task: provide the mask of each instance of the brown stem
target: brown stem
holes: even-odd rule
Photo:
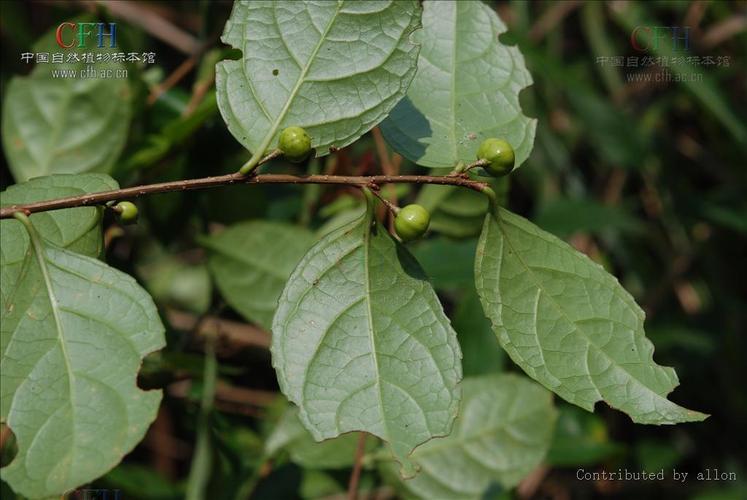
[[[348,488],[348,500],[356,500],[358,495],[358,484],[361,472],[364,452],[365,452],[365,447],[366,433],[361,431],[359,434],[359,438],[357,446],[354,464],[350,478]]]
[[[485,183],[462,177],[448,176],[406,175],[391,176],[385,175],[363,176],[305,175],[277,174],[243,175],[238,172],[224,175],[143,185],[109,191],[93,193],[19,205],[13,205],[0,209],[0,219],[11,218],[16,211],[28,214],[60,209],[87,206],[102,205],[112,201],[137,198],[143,195],[201,189],[238,184],[327,184],[377,187],[384,184],[402,183],[425,184],[456,185],[482,192],[488,187]]]
[[[453,173],[457,175],[463,174],[474,168],[487,166],[490,162],[487,160],[478,160],[474,162],[473,162],[462,167],[460,171]]]
[[[400,209],[396,205],[392,203],[381,195],[380,193],[375,190],[371,191],[384,205],[392,214],[396,216]]]
[[[139,2],[131,1],[110,2],[102,0],[95,0],[98,4],[103,5],[113,16],[138,26],[151,35],[169,45],[186,54],[191,55],[199,50],[199,41],[190,33],[182,29],[155,13],[150,9]]]
[[[217,336],[219,340],[235,348],[255,347],[270,349],[270,334],[254,325],[223,319],[216,316],[206,316],[204,321],[200,322],[198,317],[189,313],[166,307],[165,314],[170,324],[175,330],[186,331],[195,330],[198,337]]]

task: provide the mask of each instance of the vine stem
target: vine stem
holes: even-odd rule
[[[370,187],[377,190],[381,185],[399,183],[422,184],[454,185],[467,188],[490,195],[491,190],[486,183],[472,180],[465,175],[435,176],[421,175],[398,175],[394,176],[384,175],[362,176],[269,174],[245,175],[238,173],[224,175],[143,185],[113,190],[55,199],[26,204],[12,205],[0,209],[0,219],[12,218],[15,213],[29,214],[53,210],[78,207],[103,205],[109,202],[125,199],[132,199],[147,195],[201,189],[240,184],[320,184],[347,185],[359,187]]]

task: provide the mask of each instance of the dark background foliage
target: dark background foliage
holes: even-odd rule
[[[668,427],[636,426],[624,415],[599,404],[593,416],[558,400],[562,413],[547,468],[538,471],[512,495],[542,498],[746,498],[747,396],[744,389],[747,321],[747,144],[745,59],[747,6],[746,2],[497,2],[495,8],[510,28],[503,41],[520,45],[535,83],[520,96],[526,114],[539,119],[535,147],[529,161],[511,177],[508,206],[565,239],[613,272],[647,312],[646,332],[656,346],[656,361],[675,367],[682,383],[672,396],[677,403],[712,414],[705,423]],[[126,498],[179,498],[189,466],[199,405],[202,343],[199,333],[209,322],[191,326],[203,312],[222,319],[221,328],[235,328],[236,338],[218,345],[222,390],[211,426],[216,441],[210,497],[284,498],[333,495],[345,488],[349,469],[309,475],[283,459],[271,464],[261,459],[262,440],[278,413],[274,397],[277,387],[266,346],[267,333],[248,325],[214,293],[204,272],[204,254],[194,239],[219,225],[257,218],[292,221],[315,229],[355,201],[355,193],[341,189],[283,186],[256,186],[154,196],[141,203],[145,222],[124,232],[108,220],[106,260],[145,281],[159,281],[161,293],[153,291],[168,327],[169,345],[162,355],[146,361],[140,382],[143,387],[166,387],[162,412],[145,440],[123,463],[94,486],[121,489]],[[131,68],[129,77],[136,92],[133,123],[125,151],[113,175],[123,185],[232,172],[249,157],[228,132],[213,102],[211,68],[216,60],[232,56],[217,40],[231,7],[228,2],[118,2],[119,8],[97,2],[1,2],[2,83],[31,69],[19,59],[40,35],[62,22],[87,12],[120,23],[120,43],[132,50],[157,52],[156,65]],[[497,352],[497,343],[486,333],[470,283],[475,236],[457,238],[447,208],[438,232],[413,248],[445,301],[464,347],[466,374],[516,369]],[[674,68],[616,66],[602,56],[660,57],[669,55],[666,49],[637,52],[629,40],[635,26],[689,26],[689,49],[679,55],[728,58],[729,65],[696,65],[681,83],[657,75],[679,75]],[[375,134],[367,134],[361,141],[325,159],[294,167],[278,164],[267,167],[358,174],[381,172]],[[666,471],[665,481],[578,481],[577,469]],[[147,27],[161,18],[207,50],[189,59],[170,33],[148,33]],[[735,472],[737,481],[696,481],[697,472]],[[373,472],[365,472],[361,489],[390,495]],[[164,82],[186,68],[185,76],[155,99]],[[671,480],[672,469],[690,473],[684,484]],[[3,188],[14,182],[4,162],[0,181]],[[398,187],[400,201],[415,199],[416,191]],[[12,439],[3,431],[5,461],[12,452]],[[398,166],[401,172],[425,171],[405,161]],[[123,6],[136,16],[124,21]],[[13,498],[4,486],[2,498]]]

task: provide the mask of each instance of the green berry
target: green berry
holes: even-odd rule
[[[506,140],[495,138],[488,138],[483,141],[477,152],[477,158],[480,160],[486,160],[490,162],[489,164],[483,167],[490,175],[498,177],[506,175],[513,170],[515,163],[515,155],[512,147]]]
[[[297,162],[303,161],[307,157],[311,151],[311,138],[303,128],[294,126],[283,129],[279,137],[278,147],[282,152],[285,157],[292,161]]]
[[[405,242],[411,241],[422,237],[425,233],[429,226],[430,220],[430,214],[425,208],[417,204],[411,204],[401,208],[395,218],[395,229],[398,236]]]
[[[131,202],[127,201],[123,201],[115,204],[114,210],[117,214],[118,220],[123,224],[132,224],[137,222],[138,216],[138,209],[136,205]]]

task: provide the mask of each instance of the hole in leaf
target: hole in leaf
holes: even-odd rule
[[[174,366],[170,365],[171,360],[170,357],[166,357],[161,353],[157,352],[155,353],[149,353],[144,359],[136,380],[137,387],[143,390],[159,389],[171,382],[168,370]]]
[[[276,68],[277,69],[273,69],[272,73],[275,77],[276,76],[279,74],[279,70]]]
[[[227,50],[225,56],[227,60],[241,60],[243,56],[241,50],[235,49],[231,49]]]

